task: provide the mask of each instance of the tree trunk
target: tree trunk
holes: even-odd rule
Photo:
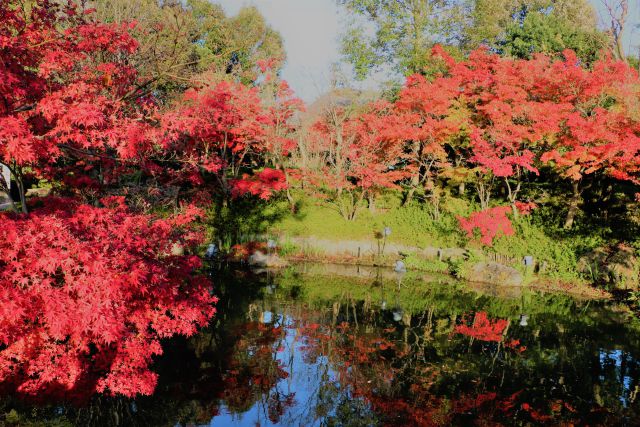
[[[521,184],[518,180],[518,182],[515,189],[512,189],[508,178],[505,178],[505,182],[508,192],[507,197],[510,203],[514,217],[515,218],[519,217],[519,213],[516,205],[517,195],[521,188]]]
[[[458,186],[458,193],[460,197],[464,196],[465,192],[465,184],[464,182],[460,182]]]
[[[285,177],[286,189],[285,193],[289,204],[290,212],[294,215],[297,211],[295,200],[290,190],[289,180],[289,176],[286,168],[283,163],[278,162],[274,162],[275,168],[281,171]]]
[[[430,177],[426,181],[424,187],[426,192],[430,193],[429,198],[431,202],[433,210],[433,219],[438,222],[440,218],[440,210],[441,190],[438,184]]]
[[[577,213],[579,206],[581,196],[580,194],[579,181],[573,181],[572,186],[573,194],[569,202],[569,206],[566,218],[564,225],[564,229],[571,229],[573,225],[575,217]]]
[[[375,213],[376,212],[375,201],[375,196],[372,192],[368,197],[368,206],[369,210],[371,213]]]
[[[416,162],[416,169],[415,173],[411,177],[410,184],[410,188],[404,200],[403,201],[402,206],[407,205],[412,199],[418,185],[420,185],[421,153],[421,146],[420,141],[413,141],[411,145],[411,149],[414,161]]]
[[[21,170],[15,168],[14,175],[18,189],[22,209],[22,213],[27,214],[28,210],[26,202],[26,197],[24,183]]]
[[[489,204],[491,195],[490,186],[481,179],[476,184],[479,199],[482,211],[489,208]]]
[[[402,206],[404,206],[408,204],[412,199],[420,180],[419,177],[419,172],[418,170],[411,178],[410,184],[410,188],[403,201]]]
[[[295,200],[292,195],[288,187],[286,190],[286,196],[289,204],[290,212],[293,214],[297,213],[297,209],[296,205]]]
[[[435,190],[432,194],[431,198],[433,209],[433,219],[436,221],[440,221],[441,216],[440,205],[440,200],[441,200],[439,191]]]

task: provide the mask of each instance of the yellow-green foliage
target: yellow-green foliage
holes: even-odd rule
[[[415,255],[409,255],[404,261],[407,269],[424,271],[440,273],[450,273],[450,265],[443,261],[436,258],[434,259],[427,259],[419,257]]]
[[[324,308],[336,301],[367,301],[374,306],[386,301],[388,307],[398,306],[410,314],[423,313],[426,308],[433,308],[437,315],[463,315],[472,307],[486,311],[492,317],[517,319],[523,313],[530,315],[568,315],[588,302],[581,302],[568,296],[559,294],[545,294],[524,290],[519,298],[498,298],[477,293],[466,288],[463,283],[437,276],[430,280],[418,275],[406,274],[398,287],[398,280],[379,280],[346,278],[334,275],[308,274],[300,274],[293,268],[284,272],[275,279],[279,289],[278,294],[286,299],[294,297],[304,301],[311,307]],[[580,321],[590,323],[593,319],[582,316]],[[593,310],[592,315],[599,314]]]

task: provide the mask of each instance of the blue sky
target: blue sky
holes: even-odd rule
[[[234,15],[245,5],[255,5],[265,17],[268,23],[283,35],[288,60],[282,75],[291,85],[299,96],[307,102],[311,102],[319,95],[328,89],[331,75],[331,64],[340,61],[339,46],[339,36],[348,18],[340,11],[335,0],[212,0],[222,5],[227,14]],[[640,31],[633,34],[628,34],[625,43],[627,50],[633,54],[637,53],[640,42]],[[640,8],[636,0],[629,0],[632,6],[630,27],[635,23],[640,22]],[[371,80],[363,84],[367,86],[375,86],[379,81]],[[592,0],[599,10],[600,0]]]

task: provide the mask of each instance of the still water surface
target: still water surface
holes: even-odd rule
[[[161,376],[155,395],[134,400],[98,397],[81,406],[47,401],[35,405],[6,398],[1,409],[12,412],[19,425],[256,426],[493,425],[640,425],[639,383],[640,321],[611,303],[575,300],[565,296],[534,293],[517,289],[471,289],[446,277],[426,276],[304,265],[279,273],[213,272],[220,301],[217,316],[210,327],[190,339],[176,338],[164,343],[165,353],[154,366]]]

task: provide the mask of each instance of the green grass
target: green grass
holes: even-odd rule
[[[378,202],[377,211],[373,213],[364,207],[355,220],[351,221],[346,220],[335,210],[321,202],[311,199],[303,199],[302,205],[298,214],[294,216],[289,216],[271,226],[270,231],[289,236],[314,236],[331,240],[369,240],[374,239],[374,233],[382,231],[386,227],[390,227],[392,231],[387,241],[401,244],[422,247],[430,246],[443,247],[457,247],[464,243],[462,234],[458,230],[457,221],[452,213],[445,213],[439,221],[434,221],[428,206],[415,203],[401,208],[398,201],[389,197]]]

